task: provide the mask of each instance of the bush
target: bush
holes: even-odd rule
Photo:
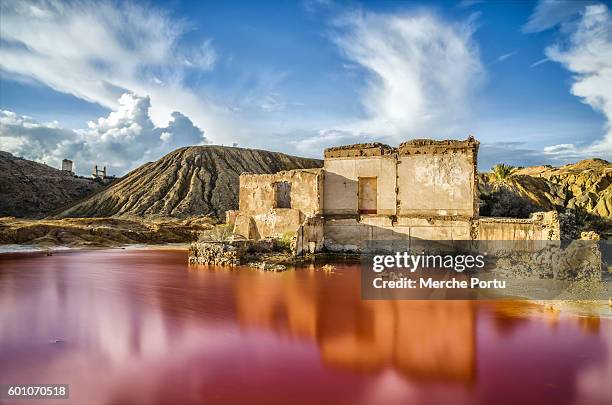
[[[200,233],[198,240],[200,242],[219,242],[232,240],[234,236],[233,231],[233,226],[228,224],[222,224],[218,225],[211,229]]]

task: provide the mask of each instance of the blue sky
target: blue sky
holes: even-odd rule
[[[485,169],[500,161],[516,165],[561,164],[589,157],[612,158],[612,20],[609,2],[542,1],[338,2],[323,0],[260,2],[20,2],[8,0],[2,3],[0,42],[0,149],[56,166],[63,157],[75,159],[79,172],[85,173],[93,163],[106,164],[118,175],[144,162],[158,158],[177,147],[201,142],[276,150],[304,156],[321,157],[323,148],[334,145],[376,140],[395,145],[408,138],[465,138],[471,133],[481,141],[480,168]]]

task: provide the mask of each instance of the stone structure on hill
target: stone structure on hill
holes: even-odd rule
[[[94,165],[92,176],[95,179],[102,179],[102,180],[107,178],[107,173],[106,166],[103,166],[103,169],[99,169],[98,166],[99,165]]]
[[[71,174],[74,174],[73,169],[73,161],[72,161],[68,159],[63,159],[62,162],[61,170],[64,172],[67,172]]]
[[[286,171],[271,175],[241,174],[240,180],[239,211],[227,211],[226,221],[234,226],[234,232],[250,239],[257,239],[291,233],[296,235],[296,253],[326,251],[362,251],[368,240],[498,240],[524,241],[559,240],[559,218],[556,212],[534,213],[528,218],[479,218],[477,157],[479,143],[472,136],[463,141],[451,140],[439,141],[422,139],[405,142],[395,148],[379,143],[369,143],[335,147],[324,150],[324,169]]]

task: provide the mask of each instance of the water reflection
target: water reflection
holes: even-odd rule
[[[297,272],[288,272],[280,274],[252,273],[247,277],[240,277],[236,283],[237,320],[244,327],[261,327],[293,336],[316,340],[324,364],[354,371],[376,373],[387,367],[391,367],[406,377],[430,381],[455,381],[468,384],[475,378],[475,357],[476,353],[475,318],[476,310],[472,302],[466,301],[449,302],[441,301],[361,301],[358,271],[344,271],[341,277],[334,277],[312,271],[308,278]]]
[[[280,273],[187,266],[185,251],[124,251],[116,250],[57,254],[51,257],[36,254],[0,255],[0,383],[70,383],[72,403],[310,403],[314,402],[355,403],[513,403],[523,401],[542,403],[610,403],[612,323],[608,319],[568,317],[536,304],[423,301],[361,301],[357,266],[339,266],[333,274],[312,268]]]

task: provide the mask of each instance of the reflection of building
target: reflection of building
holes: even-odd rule
[[[356,144],[325,149],[324,169],[296,170],[264,175],[244,174],[240,176],[240,211],[228,211],[227,220],[235,225],[235,232],[252,239],[297,232],[297,252],[325,249],[333,251],[361,250],[366,240],[559,240],[559,223],[556,213],[538,213],[527,219],[478,218],[477,155],[479,143],[472,136],[463,141],[414,140],[402,143],[396,148],[378,143]]]
[[[475,329],[475,307],[471,301],[361,301],[359,285],[359,271],[348,271],[337,277],[327,278],[319,272],[313,273],[311,277],[305,277],[295,272],[280,273],[272,277],[266,273],[244,273],[236,282],[236,306],[238,322],[244,327],[257,327],[269,329],[292,336],[312,339],[317,342],[323,362],[328,365],[361,372],[376,372],[390,366],[401,374],[412,379],[422,379],[432,381],[455,381],[468,384],[474,381],[476,348]]]

